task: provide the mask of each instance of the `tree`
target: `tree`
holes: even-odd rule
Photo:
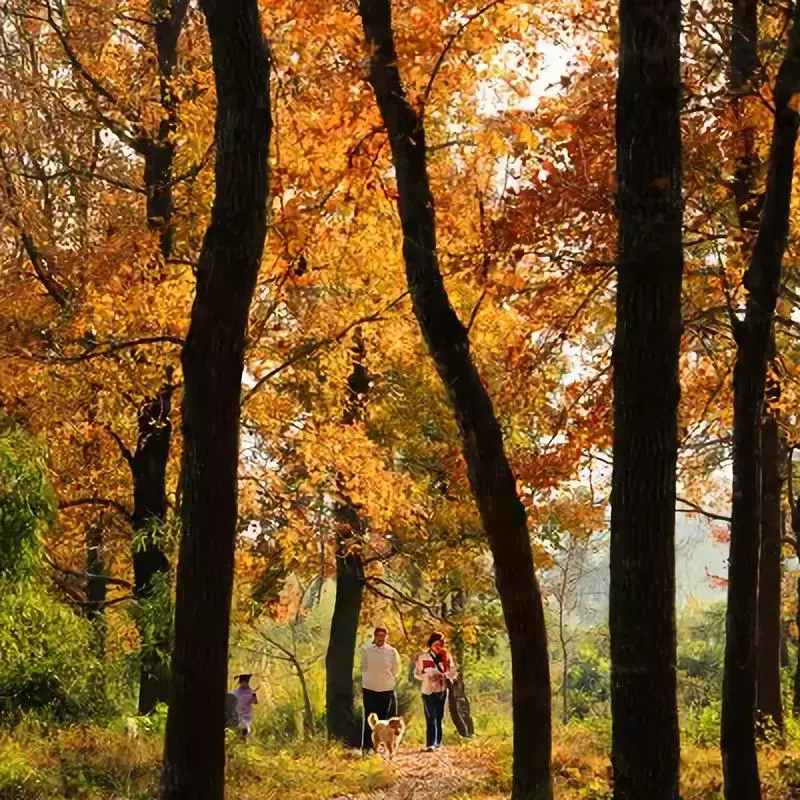
[[[766,729],[774,728],[782,733],[783,721],[781,690],[781,646],[782,632],[781,609],[781,576],[783,517],[781,506],[782,488],[780,434],[776,407],[766,406],[763,411],[760,434],[760,544],[757,597],[757,674],[756,701],[759,720]],[[779,400],[780,384],[771,374],[767,380],[767,399],[773,404]]]
[[[758,584],[760,498],[759,439],[775,307],[781,281],[782,262],[788,235],[795,148],[800,117],[790,103],[800,87],[800,6],[795,6],[788,44],[774,84],[774,118],[767,172],[766,192],[754,248],[742,281],[747,294],[744,319],[733,318],[736,358],[734,370],[733,481],[725,659],[723,683],[721,746],[726,800],[751,800],[761,795],[755,740],[757,588]]]
[[[403,253],[413,310],[457,420],[471,486],[494,560],[497,586],[501,598],[511,650],[514,739],[513,797],[519,800],[545,800],[552,797],[550,766],[550,680],[542,603],[535,574],[526,517],[504,449],[502,433],[490,399],[470,355],[468,333],[450,304],[437,261],[434,212],[426,165],[427,152],[423,119],[409,104],[399,75],[391,19],[391,0],[360,0],[359,9],[370,54],[369,78],[389,138],[397,182],[397,204],[403,236]]]
[[[337,478],[338,497],[334,514],[337,528],[335,543],[336,575],[336,592],[326,659],[326,723],[329,736],[357,746],[360,740],[360,728],[354,707],[353,674],[354,660],[365,581],[363,560],[364,524],[340,474]],[[365,404],[369,386],[369,375],[364,364],[364,342],[357,328],[352,350],[353,368],[347,382],[347,401],[342,424],[352,425],[363,421]]]
[[[142,540],[135,545],[133,556],[135,594],[139,601],[146,601],[159,591],[159,586],[169,575],[169,561],[159,534],[167,518],[167,470],[172,431],[171,410],[173,391],[172,368],[167,366],[162,387],[154,396],[144,399],[137,416],[137,447],[127,460],[132,471],[134,504],[132,520],[135,540],[137,536]],[[140,151],[144,159],[144,186],[146,194],[146,215],[148,228],[158,234],[161,257],[165,261],[172,257],[174,234],[173,169],[177,123],[177,98],[172,82],[178,56],[178,41],[189,4],[188,0],[155,0],[151,3],[152,23],[156,48],[159,94],[162,116],[155,135],[141,142]],[[156,630],[155,641],[142,641],[143,650],[138,703],[139,714],[149,714],[159,701],[169,700],[169,671],[160,652],[168,648],[169,628]]]
[[[182,357],[184,379],[183,428],[184,435],[182,533],[178,565],[171,703],[167,721],[162,788],[163,800],[221,800],[224,795],[224,726],[229,627],[237,514],[237,481],[241,383],[248,312],[262,256],[267,222],[267,163],[271,128],[268,48],[261,30],[256,0],[206,0],[202,5],[210,37],[217,100],[216,133],[215,198],[198,265],[196,291],[188,334]]]
[[[680,52],[681,6],[679,0],[622,0],[619,8],[620,48],[616,114],[619,236],[616,334],[613,349],[614,429],[611,520],[609,617],[612,679],[612,762],[616,800],[647,798],[674,800],[678,797],[679,737],[676,695],[675,568],[674,541],[681,320],[681,286],[683,269],[680,106]]]

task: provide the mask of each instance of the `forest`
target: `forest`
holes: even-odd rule
[[[787,800],[800,797],[800,487],[794,481],[800,446],[800,191],[794,181],[800,114],[800,4],[789,0],[193,0],[0,0],[0,800],[267,800],[274,798],[493,800]],[[378,743],[390,715],[406,726],[395,752]],[[380,694],[387,713],[366,714]]]

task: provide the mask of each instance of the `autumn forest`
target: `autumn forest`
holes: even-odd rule
[[[0,800],[251,800],[280,797],[487,800],[785,800],[800,796],[800,487],[794,479],[800,446],[800,184],[794,178],[800,115],[800,4],[789,0],[484,0],[0,0]],[[395,730],[367,712],[376,695],[388,695],[404,729],[394,752],[378,738]],[[444,673],[440,733],[433,732],[428,669]],[[378,688],[369,670],[392,649],[393,683]]]

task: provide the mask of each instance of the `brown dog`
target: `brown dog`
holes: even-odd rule
[[[368,724],[372,732],[372,742],[376,752],[380,752],[382,746],[385,754],[388,759],[392,759],[399,745],[406,728],[405,723],[401,717],[393,717],[388,720],[380,720],[375,713],[371,713],[367,719]]]

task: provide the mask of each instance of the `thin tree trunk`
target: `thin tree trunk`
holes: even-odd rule
[[[304,739],[311,740],[315,734],[315,727],[313,709],[304,671],[296,658],[293,663],[301,688],[304,712],[303,719]]]
[[[445,387],[458,425],[470,483],[494,559],[496,581],[508,633],[512,663],[512,698],[514,764],[512,797],[518,800],[548,800],[552,797],[551,764],[551,701],[546,632],[541,598],[534,570],[525,510],[517,494],[515,478],[505,454],[502,433],[490,399],[470,354],[468,335],[449,302],[437,260],[434,210],[427,172],[424,127],[422,119],[409,104],[398,71],[389,0],[360,0],[359,7],[370,57],[369,79],[389,135],[398,188],[398,207],[403,236],[403,253],[413,309],[441,380]]]
[[[87,617],[92,623],[96,653],[102,658],[105,656],[105,648],[107,625],[105,614],[105,605],[107,597],[107,582],[101,577],[88,577],[86,585]],[[103,576],[105,572],[103,553],[104,514],[97,520],[90,522],[86,535],[86,571],[89,576]]]
[[[92,622],[95,648],[98,655],[104,658],[106,641],[107,623],[105,615],[105,605],[107,597],[107,582],[100,577],[105,574],[104,553],[104,539],[105,515],[101,513],[97,518],[91,517],[85,534],[86,556],[86,572],[88,576],[85,593],[87,603],[85,612],[88,619]],[[83,443],[83,464],[89,465],[98,463],[101,452],[97,438],[91,437]],[[96,422],[96,410],[92,405],[89,409],[89,421],[93,426]]]
[[[762,728],[770,729],[774,727],[782,734],[783,728],[780,665],[781,631],[781,541],[782,537],[781,504],[780,446],[778,424],[774,411],[767,410],[763,417],[761,427],[761,533],[758,583],[757,656],[757,711]],[[773,400],[778,400],[779,388],[776,380],[771,378],[769,391],[774,394]]]
[[[215,199],[198,266],[196,289],[189,330],[182,357],[184,381],[183,422],[184,446],[184,486],[182,506],[182,533],[177,580],[174,652],[172,662],[172,702],[168,715],[162,781],[162,800],[223,800],[224,792],[225,739],[224,735],[229,627],[237,517],[237,483],[241,384],[248,313],[262,256],[267,224],[268,153],[271,129],[269,85],[269,52],[261,30],[257,0],[202,0],[201,5],[208,24],[217,96],[216,133]]]
[[[566,641],[564,637],[563,618],[562,612],[560,610],[559,619],[559,639],[562,652],[562,722],[565,726],[569,720],[568,674],[569,665],[568,664],[568,651]]]
[[[336,530],[336,591],[326,659],[326,724],[329,737],[345,742],[355,747],[361,743],[361,725],[355,709],[353,675],[355,654],[365,581],[362,559],[364,533],[362,521],[357,510],[349,499],[340,475],[339,490],[342,500],[337,502],[335,510]],[[351,354],[353,366],[348,382],[343,424],[351,425],[363,420],[369,385],[369,376],[363,362],[365,354],[363,341],[357,329]]]
[[[172,429],[170,417],[172,387],[169,375],[159,393],[142,404],[138,417],[137,447],[131,465],[134,487],[134,537],[136,544],[133,556],[136,598],[142,602],[151,597],[169,574],[169,561],[155,530],[163,525],[167,515],[166,480]],[[179,36],[187,13],[188,0],[152,0],[153,28],[156,47],[161,104],[164,114],[155,137],[143,146],[147,221],[149,229],[158,232],[161,254],[165,260],[171,256],[173,236],[173,210],[172,183],[175,148],[174,137],[177,121],[177,101],[172,88],[173,73],[177,62]],[[152,633],[152,620],[146,623],[143,617],[140,627],[143,649],[141,662],[138,705],[139,714],[149,714],[159,702],[169,702],[169,667],[164,654],[170,649],[171,627],[161,618],[159,628]]]
[[[774,311],[780,286],[782,262],[788,235],[794,156],[799,117],[789,103],[800,88],[800,7],[799,3],[795,8],[787,49],[776,79],[774,90],[775,113],[763,210],[753,254],[743,280],[747,295],[744,320],[733,323],[737,351],[734,374],[733,473],[732,512],[722,709],[722,756],[725,800],[755,800],[761,796],[755,740],[757,587],[758,583],[760,492],[760,455],[759,436]]]
[[[612,757],[615,800],[674,800],[678,797],[679,747],[675,665],[676,659],[674,543],[680,338],[681,334],[682,230],[680,105],[680,0],[622,0],[620,6],[620,48],[616,114],[619,235],[617,317],[613,356],[614,378],[614,440],[611,507],[610,602]]]

